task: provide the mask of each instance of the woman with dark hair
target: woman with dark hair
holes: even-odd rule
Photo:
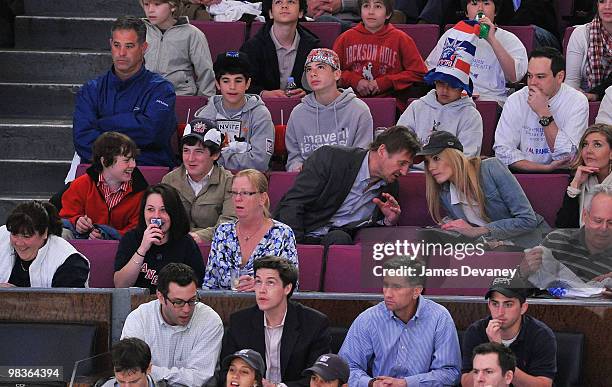
[[[573,166],[575,171],[567,190],[562,206],[557,215],[555,226],[559,228],[579,228],[584,224],[582,217],[583,208],[587,208],[594,194],[593,190],[597,184],[612,186],[612,126],[604,124],[595,124],[587,128],[580,141],[577,158]]]
[[[126,233],[120,242],[115,260],[115,270],[114,279],[115,287],[143,287],[155,292],[157,284],[157,273],[166,265],[172,262],[185,264],[193,268],[198,278],[202,278],[204,270],[201,253],[197,245],[189,233],[189,222],[178,193],[174,188],[166,184],[158,184],[150,187],[144,192],[140,208],[139,221],[137,228]]]
[[[432,133],[422,150],[417,156],[425,156],[426,197],[430,214],[443,230],[454,231],[471,238],[485,237],[489,241],[509,241],[520,247],[529,248],[539,244],[544,235],[550,228],[542,217],[534,211],[519,183],[506,166],[495,157],[482,160],[478,157],[467,158],[463,153],[463,147],[455,136],[445,131],[437,131]],[[449,215],[442,219],[440,212],[440,203]]]
[[[612,85],[612,0],[595,0],[596,14],[592,21],[586,24],[577,26],[572,33],[567,46],[566,61],[567,74],[565,82],[577,90],[583,91],[590,101],[601,100],[605,93],[606,88]]]
[[[0,287],[88,287],[89,261],[71,245],[61,238],[62,230],[62,223],[55,208],[52,204],[33,201],[18,205],[9,216],[5,226],[0,227]]]
[[[222,361],[221,367],[222,371],[222,375],[225,375],[225,387],[263,387],[262,379],[265,375],[266,369],[262,356],[258,352],[251,349],[243,349],[225,357]]]

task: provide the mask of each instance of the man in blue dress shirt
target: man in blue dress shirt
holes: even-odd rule
[[[424,384],[434,386],[453,385],[459,382],[461,365],[461,355],[455,325],[448,311],[442,306],[421,296],[425,276],[388,276],[383,279],[384,301],[362,312],[352,324],[340,351],[339,355],[348,362],[350,369],[349,386],[354,387],[404,387]],[[404,267],[413,267],[412,273],[422,273],[421,263],[404,257],[395,257],[386,262],[383,266],[387,274],[396,269]]]

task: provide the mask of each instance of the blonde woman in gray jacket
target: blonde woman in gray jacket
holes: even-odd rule
[[[207,40],[203,32],[189,23],[187,17],[174,18],[177,5],[176,0],[139,0],[147,17],[144,21],[147,27],[147,42],[148,46],[145,53],[145,65],[147,69],[161,75],[173,84],[177,95],[203,95],[209,97],[215,94],[214,74],[211,56]]]

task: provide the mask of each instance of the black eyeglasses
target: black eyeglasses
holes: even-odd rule
[[[194,308],[195,304],[199,302],[199,298],[197,295],[193,298],[187,301],[185,300],[179,299],[173,300],[169,299],[165,294],[164,298],[168,301],[176,308],[182,308],[186,305],[190,305],[189,306]]]
[[[246,196],[250,197],[261,192],[253,191],[240,191],[242,192],[234,191],[231,190],[226,192],[229,192],[227,193],[235,197],[239,196],[243,196],[242,197]]]

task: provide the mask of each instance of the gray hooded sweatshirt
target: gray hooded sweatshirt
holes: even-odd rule
[[[245,143],[241,141],[236,142],[234,136],[228,136],[228,146],[223,148],[218,162],[227,169],[236,170],[251,168],[261,171],[267,171],[269,167],[269,162],[274,149],[274,127],[270,113],[259,96],[245,93],[246,102],[238,113],[231,114],[224,109],[222,95],[216,95],[208,99],[207,105],[201,108],[195,113],[195,117],[215,120],[219,126],[220,132],[225,132],[224,125],[233,122],[240,126],[240,137],[244,138]]]
[[[424,96],[410,104],[399,119],[398,124],[413,129],[422,143],[427,139],[433,129],[452,133],[459,139],[463,146],[465,156],[476,156],[480,154],[483,134],[483,126],[481,117],[472,98],[466,96],[445,105],[440,104],[436,97],[436,90],[434,89]]]
[[[368,106],[362,101],[357,98],[352,89],[348,88],[344,90],[340,89],[341,93],[334,101],[327,105],[318,103],[313,92],[303,98],[301,103],[294,108],[288,120],[285,138],[286,147],[288,152],[287,171],[299,170],[304,161],[318,148],[324,145],[341,145],[349,147],[358,147],[366,149],[373,138],[373,120]]]
[[[148,70],[158,73],[173,84],[177,95],[199,95],[210,96],[215,94],[215,75],[213,71],[213,65],[206,36],[199,29],[189,23],[187,17],[180,17],[176,24],[162,33],[158,27],[152,24],[146,19],[143,19],[147,27],[147,39],[148,47],[145,53],[145,65]]]

